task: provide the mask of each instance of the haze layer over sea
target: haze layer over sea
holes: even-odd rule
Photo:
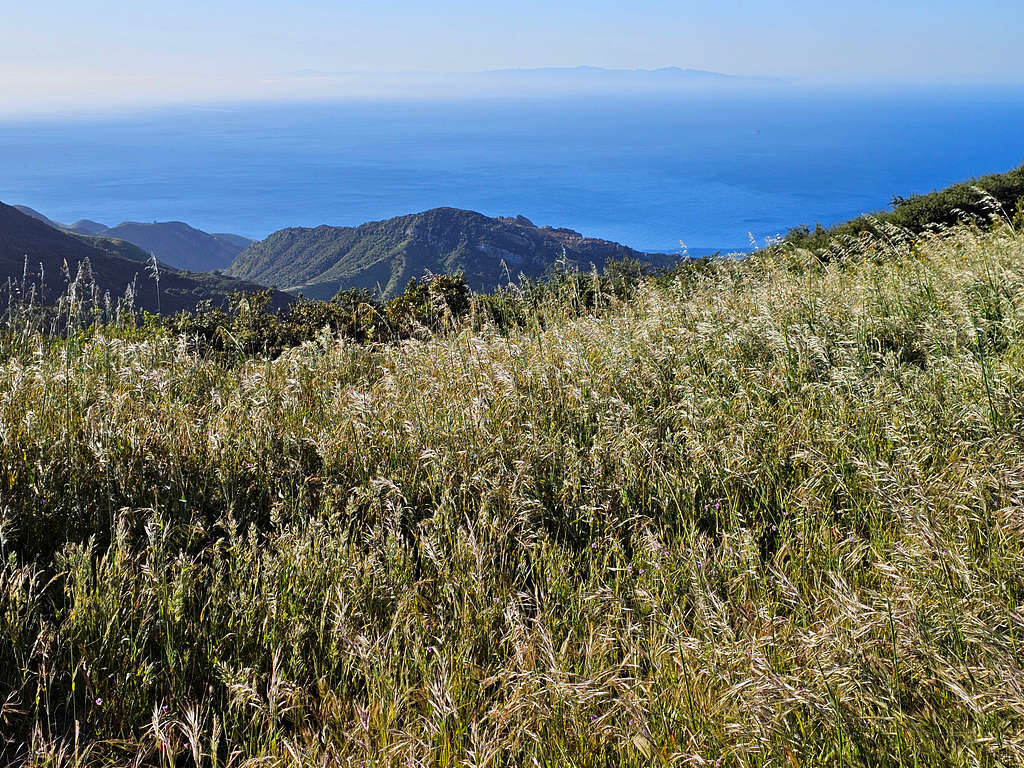
[[[758,243],[800,224],[832,223],[887,206],[892,196],[926,192],[971,176],[1007,170],[1024,161],[1024,89],[804,90],[781,87],[659,95],[266,104],[169,108],[132,114],[0,119],[0,201],[29,205],[62,222],[88,218],[113,226],[123,221],[182,220],[210,232],[234,232],[256,238],[287,226],[352,225],[441,206],[475,209],[489,215],[525,215],[538,224],[564,226],[646,250],[676,252],[683,240],[691,250],[749,248],[748,232]]]

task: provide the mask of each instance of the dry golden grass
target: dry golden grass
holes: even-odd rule
[[[0,377],[0,745],[5,761],[33,765],[649,766],[1024,765],[1024,299],[1024,237],[1003,224],[988,232],[963,226],[915,241],[894,232],[867,252],[841,253],[825,265],[803,252],[775,250],[695,268],[641,286],[631,301],[584,315],[550,306],[524,331],[463,330],[425,341],[364,347],[328,338],[267,359],[226,366],[157,331],[131,340],[111,333],[59,343],[39,336],[12,341]]]

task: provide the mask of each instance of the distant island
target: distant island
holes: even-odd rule
[[[309,92],[323,95],[335,88],[350,95],[357,95],[364,91],[368,94],[446,95],[530,95],[579,94],[600,92],[617,93],[633,93],[712,87],[740,87],[746,85],[762,85],[784,82],[777,78],[732,74],[675,66],[647,69],[622,69],[591,66],[514,68],[466,72],[351,72],[304,69],[279,74],[268,81],[278,85],[289,83],[301,93]]]
[[[649,69],[640,68],[632,69],[584,66],[570,67],[510,68],[483,71],[471,75],[482,77],[500,77],[515,76],[537,78],[559,77],[581,79],[598,79],[602,78],[635,81],[646,79],[664,82],[724,80],[736,81],[778,82],[777,78],[758,77],[728,74],[712,71],[674,66]]]

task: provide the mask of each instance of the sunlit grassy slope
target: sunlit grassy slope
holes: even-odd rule
[[[196,357],[184,342],[156,334],[141,341],[21,342],[0,372],[0,729],[5,759],[32,764],[611,766],[1023,765],[1024,734],[1024,236],[1001,224],[991,231],[960,227],[915,241],[892,230],[869,251],[821,260],[788,248],[678,270],[674,277],[642,284],[630,300],[580,314],[569,299],[542,309],[523,331],[459,330],[431,339],[368,347],[325,338],[269,360],[227,364]]]

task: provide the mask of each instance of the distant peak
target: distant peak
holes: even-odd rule
[[[12,207],[21,213],[34,219],[42,222],[53,228],[63,229],[64,225],[49,218],[38,211],[27,206],[21,205],[14,205]]]
[[[381,292],[385,297],[399,294],[410,279],[429,274],[463,273],[473,290],[491,290],[521,275],[537,279],[564,259],[584,269],[601,266],[611,260],[626,258],[657,262],[674,261],[675,257],[645,254],[618,243],[587,237],[571,229],[538,227],[526,216],[492,218],[475,211],[445,207],[350,227],[326,227],[282,230],[251,246],[237,256],[228,273],[318,298],[329,298],[342,289],[355,288]]]

